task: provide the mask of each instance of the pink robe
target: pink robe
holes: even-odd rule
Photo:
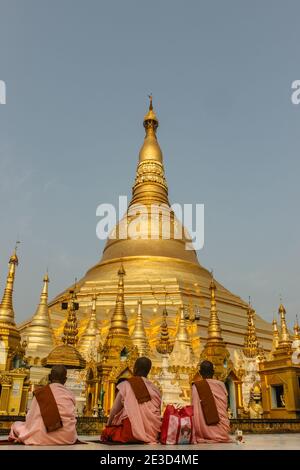
[[[9,440],[13,440],[28,445],[53,445],[74,444],[77,440],[75,409],[75,396],[64,386],[57,383],[50,384],[50,386],[56,402],[63,423],[63,427],[55,431],[47,433],[40,411],[38,403],[35,397],[33,399],[29,410],[26,416],[26,422],[16,422],[12,424],[9,436]]]
[[[230,424],[227,412],[227,391],[223,382],[213,379],[206,379],[214,396],[220,420],[218,424],[208,426],[205,421],[198,393],[194,384],[192,387],[192,404],[194,408],[194,436],[193,443],[199,443],[207,441],[218,442],[229,442],[233,441],[229,438]]]
[[[161,427],[161,398],[159,390],[147,379],[143,378],[152,400],[141,404],[138,403],[133,391],[129,382],[125,381],[122,382],[117,386],[118,392],[107,423],[107,426],[116,425],[120,425],[125,418],[128,418],[130,422],[132,430],[132,434],[136,440],[146,443],[157,443]]]

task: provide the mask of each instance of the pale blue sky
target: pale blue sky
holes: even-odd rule
[[[166,173],[172,202],[205,203],[205,248],[197,254],[203,265],[214,270],[217,279],[234,292],[246,299],[250,295],[258,312],[270,321],[277,309],[281,293],[291,322],[300,308],[299,227],[299,173],[300,107],[291,104],[291,82],[300,78],[300,1],[223,0],[215,1],[136,0],[116,1],[0,0],[0,78],[7,84],[7,105],[0,105],[0,278],[1,296],[7,272],[7,262],[17,236],[22,242],[19,251],[20,264],[15,284],[15,307],[17,322],[31,316],[38,302],[43,274],[49,266],[51,298],[79,277],[100,258],[103,245],[96,237],[96,206],[102,202],[116,203],[119,194],[130,194],[139,150],[144,136],[142,120],[147,104],[147,93],[152,92],[160,123],[159,140],[164,153]]]

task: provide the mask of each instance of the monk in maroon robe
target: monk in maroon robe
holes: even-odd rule
[[[58,365],[53,367],[49,376],[50,385],[43,386],[35,390],[33,399],[29,410],[26,416],[25,422],[16,422],[12,424],[9,436],[9,440],[28,445],[59,445],[74,444],[77,440],[75,409],[75,398],[72,392],[67,389],[64,385],[67,378],[67,369],[62,365]]]
[[[157,443],[161,427],[161,397],[158,389],[147,377],[152,365],[151,360],[145,357],[141,357],[137,359],[134,368],[134,376],[121,382],[117,386],[117,393],[106,427],[103,431],[100,438],[101,442],[138,443]]]
[[[228,403],[228,397],[225,385],[222,381],[213,379],[214,373],[214,369],[213,364],[209,361],[203,361],[200,366],[199,375],[196,377],[192,386],[192,403],[194,410],[194,415],[193,419],[194,423],[194,443],[209,442],[229,442],[233,441],[229,438],[230,424],[227,411]]]

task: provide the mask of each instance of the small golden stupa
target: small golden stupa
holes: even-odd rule
[[[27,343],[26,354],[27,359],[30,365],[35,365],[37,366],[41,364],[41,360],[48,355],[55,345],[54,340],[54,336],[50,321],[48,306],[48,285],[50,281],[47,273],[44,277],[43,282],[43,286],[38,307],[31,321],[29,326],[26,330],[26,339]]]

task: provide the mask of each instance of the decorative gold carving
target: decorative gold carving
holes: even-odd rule
[[[162,317],[162,321],[160,329],[160,337],[156,345],[156,350],[161,354],[169,354],[173,351],[173,347],[170,342],[169,335],[168,326],[166,318],[168,314],[166,307],[163,310]]]
[[[9,375],[1,374],[0,377],[0,384],[3,385],[11,385],[13,380],[11,376]]]
[[[247,332],[245,336],[244,345],[243,351],[246,357],[254,357],[258,355],[258,342],[256,334],[256,330],[254,321],[255,311],[249,302],[248,310],[247,313],[248,317],[248,321]]]
[[[76,294],[74,290],[70,291],[71,296],[70,300],[68,303],[68,315],[67,320],[65,324],[62,339],[62,341],[67,345],[75,346],[77,342],[78,338],[78,333],[76,313],[76,309],[77,299]]]

